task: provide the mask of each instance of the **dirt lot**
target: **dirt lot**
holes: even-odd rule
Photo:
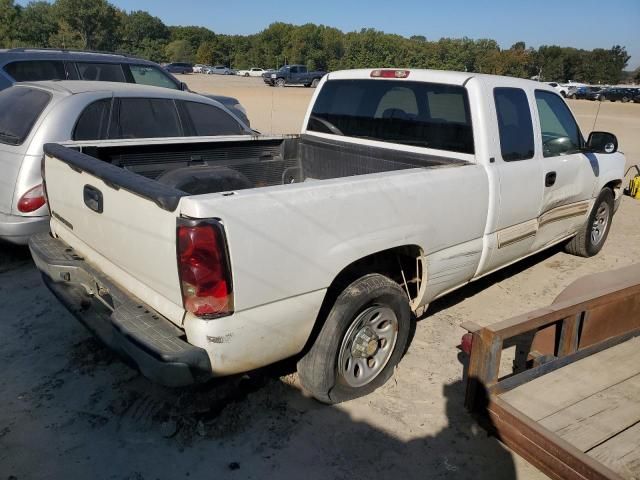
[[[462,408],[461,366],[455,346],[463,333],[458,324],[469,319],[484,325],[551,302],[563,288],[579,276],[639,262],[640,203],[625,197],[604,250],[594,259],[579,259],[555,248],[471,285],[433,304],[419,323],[410,349],[390,383],[370,396],[335,407],[325,407],[305,397],[298,388],[290,362],[248,376],[222,380],[190,389],[167,389],[154,385],[119,361],[88,334],[43,287],[25,249],[0,246],[0,405],[0,479],[83,478],[110,479],[253,478],[357,479],[362,478],[467,478],[484,479],[507,478],[534,479],[545,477],[479,429]],[[293,132],[298,129],[313,90],[302,88],[273,89],[262,85],[258,79],[193,76],[185,79],[194,90],[237,96],[247,108],[254,127],[264,132]],[[640,161],[640,105],[602,103],[596,128],[615,132],[630,160]],[[591,130],[597,103],[579,101],[571,103],[585,131]]]

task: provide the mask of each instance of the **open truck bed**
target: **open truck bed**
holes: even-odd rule
[[[511,448],[552,478],[565,479],[640,479],[640,265],[634,265],[623,269],[580,279],[563,292],[553,305],[485,328],[478,328],[471,324],[464,325],[474,335],[467,372],[467,407],[481,416],[487,428]],[[500,379],[498,374],[502,349],[513,345],[517,347],[513,374]]]

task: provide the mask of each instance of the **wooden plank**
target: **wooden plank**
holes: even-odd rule
[[[621,344],[585,358],[548,374],[535,379],[512,390],[499,395],[503,399],[532,419],[537,421],[555,413],[611,386],[619,383],[640,373],[640,337],[636,337]]]
[[[584,453],[524,415],[497,396],[491,396],[487,412],[498,438],[510,448],[553,479],[564,480],[621,480],[620,476],[606,466]]]
[[[640,422],[640,374],[586,398],[539,421],[542,426],[555,433],[579,449],[584,452],[596,446],[636,423]],[[640,437],[637,440],[640,445]]]
[[[588,455],[599,461],[614,471],[623,478],[629,480],[640,478],[640,422],[611,439],[588,452]]]

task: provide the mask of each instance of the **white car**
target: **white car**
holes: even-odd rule
[[[45,201],[40,168],[44,143],[56,141],[164,137],[170,136],[227,135],[235,133],[252,134],[250,129],[235,112],[230,111],[217,101],[198,94],[164,88],[119,82],[75,81],[45,81],[29,83],[19,83],[0,92],[0,169],[2,176],[0,183],[0,240],[25,245],[32,234],[48,230],[49,210]]]
[[[267,70],[261,68],[253,67],[247,70],[239,70],[237,74],[237,75],[247,77],[261,77],[265,72],[266,74]]]
[[[556,82],[549,82],[548,85],[550,86],[565,99],[568,95],[570,90],[570,87],[566,85],[560,84]]]
[[[207,67],[206,65],[200,64],[195,64],[193,67],[193,73],[203,73],[203,69]]]
[[[390,379],[408,344],[414,315],[420,316],[430,302],[476,279],[561,242],[570,253],[586,257],[597,254],[605,243],[621,193],[625,162],[613,133],[593,132],[586,143],[567,104],[550,86],[526,80],[470,73],[422,70],[364,69],[329,73],[323,77],[309,107],[300,136],[133,140],[45,145],[44,173],[51,212],[51,234],[37,235],[29,241],[33,257],[48,286],[65,305],[109,345],[130,359],[147,377],[169,385],[183,385],[208,378],[248,371],[295,355],[302,386],[324,403],[338,402],[369,393]]]

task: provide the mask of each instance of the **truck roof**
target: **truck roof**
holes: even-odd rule
[[[501,85],[508,86],[521,87],[534,85],[539,89],[551,91],[556,91],[546,83],[519,78],[478,73],[424,69],[400,68],[375,68],[373,69],[362,69],[346,70],[330,72],[327,76],[327,80],[348,79],[370,79],[373,71],[380,70],[403,70],[409,72],[407,77],[393,79],[399,81],[412,80],[428,82],[449,84],[463,86],[470,78],[491,79],[494,81],[499,77]]]

